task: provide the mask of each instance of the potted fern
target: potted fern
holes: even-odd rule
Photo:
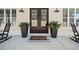
[[[60,24],[57,24],[59,23],[54,21],[48,24],[48,25],[50,28],[50,33],[53,38],[56,38],[57,36],[58,29],[60,26]]]
[[[21,22],[19,26],[20,26],[21,30],[21,33],[23,38],[26,37],[27,37],[28,33],[28,28],[29,24],[26,22]]]

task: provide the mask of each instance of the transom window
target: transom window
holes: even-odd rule
[[[7,23],[11,23],[13,27],[16,23],[16,9],[0,9],[0,26],[3,24]]]
[[[68,27],[70,26],[70,23],[75,23],[75,24],[78,28],[79,24],[79,8],[63,8],[63,26]]]

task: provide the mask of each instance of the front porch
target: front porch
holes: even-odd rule
[[[21,36],[19,35],[15,35],[17,36],[14,36],[10,39],[2,43],[0,43],[0,50],[78,50],[79,48],[79,43],[77,43],[73,41],[70,39],[68,38],[71,36],[59,36],[56,38],[51,38],[50,35],[45,36],[49,39],[49,41],[44,41],[46,42],[42,41],[44,42],[37,41],[39,42],[36,42],[32,41],[34,42],[30,41],[29,40],[31,36],[30,34],[27,38],[21,38]]]
[[[72,49],[70,50],[77,49],[75,50],[79,49],[79,44],[75,42],[70,39],[69,39],[73,34],[73,33],[69,25],[70,22],[66,23],[66,25],[62,18],[65,18],[61,16],[63,15],[62,11],[63,9],[60,8],[59,10],[61,11],[57,13],[54,12],[54,8],[49,8],[49,20],[47,16],[47,20],[40,20],[42,19],[41,16],[42,13],[37,12],[38,13],[34,15],[40,14],[39,15],[31,20],[29,17],[29,13],[30,9],[29,8],[25,8],[27,9],[24,9],[24,13],[17,12],[19,11],[19,9],[15,9],[17,10],[16,19],[17,20],[15,25],[16,26],[11,26],[11,28],[9,34],[12,35],[12,38],[2,43],[0,43],[0,49],[3,50],[18,50],[16,49],[21,50],[21,49],[24,50],[34,50],[32,49],[40,50],[38,49],[43,50],[48,50],[46,49],[50,50],[54,50],[52,49],[59,50],[68,50]],[[58,37],[56,38],[51,38],[50,34],[50,30],[48,29],[45,34],[40,32],[42,31],[40,30],[42,26],[43,27],[44,26],[45,28],[47,22],[48,23],[54,21],[54,20],[59,22],[60,24],[61,22],[61,26],[58,30]],[[19,26],[19,24],[22,22],[26,22],[31,23],[28,25],[30,25],[28,29],[28,37],[26,38],[22,38],[21,35],[21,30]],[[29,41],[31,36],[34,36],[32,35],[38,36],[36,35],[41,36],[39,35],[43,36],[42,35],[47,37],[49,40],[41,42],[42,41],[36,41],[38,42],[34,41]],[[3,26],[2,25],[0,28],[1,30],[5,28]],[[11,13],[10,18],[12,19],[11,15],[12,15]],[[31,30],[36,29],[33,31]],[[4,14],[6,14],[5,11]],[[37,29],[34,28],[35,26],[36,28]],[[44,28],[43,32],[45,30]],[[33,32],[36,31],[37,30],[37,32]],[[6,10],[5,8],[4,11]],[[45,16],[47,15],[42,15]],[[10,11],[12,11],[11,9]],[[38,11],[40,11],[39,9]],[[37,11],[33,11],[35,12]],[[69,21],[69,19],[67,20]],[[5,17],[4,18],[5,20]],[[40,21],[37,21],[38,20]]]

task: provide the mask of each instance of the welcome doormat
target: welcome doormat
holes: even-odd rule
[[[46,36],[31,36],[30,40],[48,40]]]
[[[48,40],[46,36],[31,36],[31,38],[26,42],[50,42],[50,41],[49,38]]]

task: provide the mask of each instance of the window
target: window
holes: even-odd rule
[[[74,11],[75,13],[74,8],[70,8],[69,11],[69,25],[70,27],[70,23],[74,23],[74,20],[75,15]]]
[[[0,9],[0,27],[2,23],[3,25],[4,21],[4,10],[2,9]]]
[[[63,8],[63,26],[65,26],[69,27],[71,22],[72,23],[73,23],[77,26],[79,26],[79,9],[78,8],[74,9],[76,8]]]
[[[16,9],[0,9],[0,27],[1,25],[1,24],[10,23],[12,23],[12,26],[15,25],[16,21]]]
[[[12,11],[12,25],[13,27],[16,22],[16,10],[14,8]]]
[[[6,9],[6,23],[10,23],[10,9]]]
[[[76,9],[76,26],[79,26],[79,9]]]
[[[63,26],[67,26],[68,18],[68,9],[66,8],[64,9],[63,10]]]

